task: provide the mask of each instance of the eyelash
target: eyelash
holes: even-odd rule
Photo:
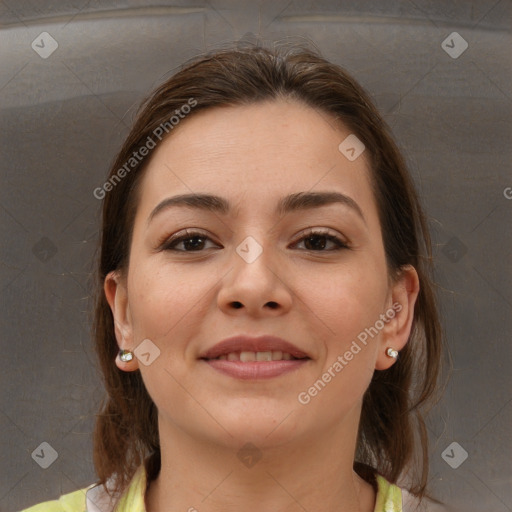
[[[314,229],[310,229],[298,239],[292,243],[295,244],[311,237],[322,237],[339,246],[335,249],[318,251],[310,249],[304,249],[309,252],[330,252],[339,251],[345,249],[350,249],[349,245],[340,238],[332,234],[328,230]],[[179,250],[174,248],[178,243],[200,237],[205,240],[211,240],[207,235],[198,231],[190,231],[186,230],[186,234],[168,239],[161,245],[161,249],[167,251],[187,253],[202,252],[202,250],[196,251]]]

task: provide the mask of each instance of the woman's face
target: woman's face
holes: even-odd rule
[[[416,273],[411,267],[395,285],[389,282],[376,203],[371,191],[366,152],[351,161],[339,146],[351,133],[338,127],[330,117],[298,102],[281,100],[245,106],[212,108],[185,119],[155,151],[140,184],[140,196],[134,224],[129,266],[126,276],[108,275],[105,290],[115,316],[119,346],[137,351],[132,363],[117,363],[122,370],[139,370],[149,393],[158,408],[160,424],[171,430],[178,428],[201,438],[240,446],[248,440],[259,446],[306,438],[348,423],[357,426],[362,398],[376,368],[383,371],[395,362],[384,353],[388,346],[399,350],[407,343],[418,286]],[[294,369],[274,376],[244,378],[218,370],[218,366],[199,357],[222,340],[235,335],[277,335],[303,351],[309,359],[275,365]],[[164,203],[181,194],[206,194],[221,197],[229,206],[227,211]],[[338,193],[342,201],[309,200],[278,212],[277,208],[288,195]],[[246,363],[272,365],[269,361]]]

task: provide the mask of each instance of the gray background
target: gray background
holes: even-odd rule
[[[313,41],[325,57],[345,67],[370,92],[403,149],[426,208],[433,233],[437,282],[446,335],[454,366],[444,397],[428,418],[431,447],[431,486],[438,497],[466,511],[501,512],[512,510],[511,404],[511,254],[510,217],[512,206],[511,144],[512,64],[510,56],[512,1],[290,1],[239,3],[202,0],[191,2],[75,1],[9,1],[0,3],[0,45],[2,52],[0,72],[1,146],[0,226],[2,245],[0,261],[1,314],[0,477],[0,511],[17,510],[94,482],[90,434],[102,391],[90,344],[90,294],[92,262],[96,249],[100,203],[92,192],[103,183],[111,160],[126,134],[138,102],[186,59],[231,41],[246,39]],[[58,42],[58,49],[44,60],[30,45],[45,30]],[[452,32],[458,32],[469,45],[462,55],[452,59],[441,44]],[[43,441],[49,443],[59,456],[46,470],[31,455]],[[454,470],[441,455],[455,441],[468,453],[468,458]],[[457,444],[449,461],[460,462],[462,451]]]

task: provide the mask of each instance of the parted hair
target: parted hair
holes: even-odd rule
[[[376,471],[394,484],[406,471],[408,491],[421,499],[429,496],[427,487],[429,454],[425,415],[437,401],[442,357],[442,329],[435,295],[431,241],[427,221],[407,165],[386,123],[366,91],[342,67],[327,60],[316,50],[299,45],[267,47],[252,44],[211,51],[189,60],[142,102],[130,131],[111,166],[109,178],[114,177],[138,149],[178,110],[192,98],[197,102],[186,117],[212,107],[245,105],[282,98],[298,100],[345,126],[364,143],[370,167],[370,180],[378,211],[389,276],[395,280],[404,266],[412,265],[418,273],[420,285],[410,336],[397,361],[388,369],[374,372],[370,385],[364,394],[354,464],[355,471],[370,482]],[[113,316],[103,289],[105,277],[113,270],[125,271],[129,264],[129,251],[141,177],[151,157],[151,152],[135,162],[103,197],[100,242],[96,282],[93,337],[106,391],[96,419],[94,434],[94,462],[100,485],[110,481],[115,492],[120,492],[129,482],[138,466],[144,462],[150,479],[155,478],[160,468],[160,449],[156,407],[146,390],[140,372],[122,372],[114,363],[119,349],[115,336]],[[171,129],[165,137],[173,137]]]

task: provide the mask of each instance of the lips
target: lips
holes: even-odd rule
[[[241,335],[228,338],[218,343],[200,355],[198,359],[212,360],[217,359],[222,356],[245,353],[271,353],[275,354],[281,352],[285,358],[289,358],[284,354],[290,354],[291,359],[310,359],[309,355],[291,343],[281,338],[268,335],[263,335],[259,337],[252,337]]]

